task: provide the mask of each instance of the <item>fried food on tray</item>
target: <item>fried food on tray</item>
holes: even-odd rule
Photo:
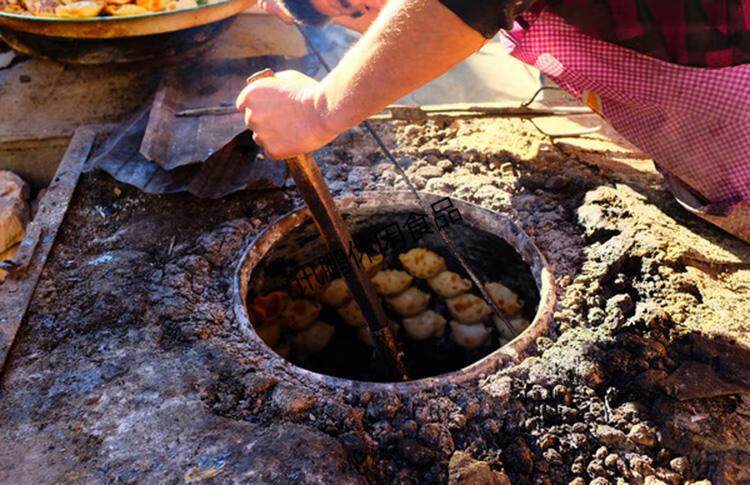
[[[259,327],[255,327],[255,331],[258,336],[269,346],[273,347],[277,345],[280,340],[281,334],[281,328],[279,323],[277,322]]]
[[[426,309],[429,303],[431,295],[420,290],[414,287],[411,287],[397,296],[386,299],[389,307],[402,316],[412,316],[422,312]]]
[[[506,324],[496,316],[493,316],[493,320],[496,326],[501,337],[502,338],[509,341],[515,338],[508,328]],[[519,316],[514,318],[509,318],[508,321],[511,325],[517,334],[520,334],[523,330],[529,326],[529,322],[525,319]]]
[[[142,15],[154,12],[171,11],[192,8],[200,5],[214,3],[214,0],[203,1],[197,0],[83,0],[76,1],[66,0],[0,0],[0,12],[12,13],[20,15],[28,15],[74,19],[82,19],[93,18],[101,15],[120,16]]]
[[[403,271],[386,269],[378,272],[373,276],[371,280],[376,291],[382,296],[395,296],[401,293],[407,289],[413,280],[413,277]]]
[[[320,294],[320,300],[325,304],[335,308],[339,308],[348,302],[351,298],[351,294],[345,279],[341,277],[333,280],[326,286]]]
[[[432,310],[427,310],[415,316],[403,319],[403,326],[406,332],[412,339],[419,340],[424,340],[433,337],[442,336],[446,325],[446,319],[438,313]]]
[[[335,332],[335,328],[331,325],[325,322],[317,321],[310,327],[294,336],[293,343],[296,347],[306,352],[315,353],[322,351],[329,343]]]
[[[468,349],[476,348],[485,343],[491,332],[482,324],[468,325],[457,322],[452,320],[449,324],[451,328],[451,338],[455,343],[461,347]]]
[[[149,11],[142,7],[132,4],[126,4],[124,5],[109,5],[105,7],[105,12],[112,16],[123,16],[138,15],[148,13]]]
[[[97,17],[103,10],[104,6],[103,3],[86,0],[76,2],[59,6],[55,10],[55,16],[62,18],[80,19]]]
[[[472,324],[477,323],[485,319],[492,313],[492,309],[484,300],[477,296],[472,294],[464,294],[445,300],[453,317],[463,324]]]
[[[406,271],[416,278],[425,279],[430,278],[445,270],[446,266],[444,258],[432,251],[424,248],[418,247],[411,250],[403,254],[399,255],[399,259]]]
[[[354,327],[366,327],[367,322],[358,304],[352,299],[349,303],[337,309],[338,313],[347,324]]]
[[[369,255],[368,253],[364,253],[361,257],[361,264],[364,271],[367,275],[371,277],[378,272],[381,266],[384,259],[382,254]]]
[[[320,314],[322,307],[319,302],[302,299],[293,300],[287,305],[282,314],[282,323],[289,328],[295,330],[301,330],[307,328],[313,324]]]
[[[135,3],[136,5],[144,8],[150,11],[156,12],[165,10],[169,0],[136,0]]]
[[[519,299],[518,294],[501,283],[495,282],[491,282],[484,284],[487,291],[506,316],[514,316],[520,311],[523,306],[523,301]]]
[[[264,295],[260,295],[255,297],[249,307],[250,314],[254,324],[268,324],[279,318],[281,314],[288,302],[288,293],[281,291],[274,291]]]
[[[171,0],[167,4],[164,10],[171,11],[190,8],[198,6],[196,0]]]
[[[21,0],[21,5],[29,12],[37,16],[55,16],[55,11],[57,7],[61,5],[61,2],[57,0]]]
[[[24,8],[18,0],[0,0],[0,12],[19,14],[25,12]]]
[[[471,282],[467,279],[461,278],[461,276],[454,272],[450,271],[444,271],[427,280],[429,286],[442,298],[451,298],[459,295],[467,291],[472,287]]]

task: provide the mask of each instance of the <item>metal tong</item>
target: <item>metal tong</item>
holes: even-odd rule
[[[401,380],[408,380],[408,374],[404,359],[404,354],[399,350],[392,330],[388,324],[388,320],[370,279],[356,260],[350,257],[354,252],[355,246],[350,233],[336,207],[331,194],[317,164],[310,154],[304,154],[286,160],[289,171],[301,196],[304,200],[315,224],[329,251],[345,255],[342,262],[345,266],[344,277],[355,301],[359,306],[367,322],[375,343],[378,354],[393,378]],[[275,76],[271,69],[265,69],[249,77],[245,83],[249,84],[259,79]]]

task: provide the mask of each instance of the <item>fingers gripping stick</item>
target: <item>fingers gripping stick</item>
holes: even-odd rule
[[[301,196],[304,200],[315,224],[329,251],[335,251],[339,254],[350,254],[354,245],[351,235],[336,207],[331,194],[317,164],[310,154],[302,154],[286,160],[289,171]],[[398,349],[393,332],[388,324],[388,320],[371,282],[357,261],[347,256],[344,261],[348,267],[344,276],[354,299],[359,305],[368,323],[369,328],[377,345],[378,354],[394,378],[407,381],[408,376],[403,353]],[[265,69],[254,74],[247,79],[247,85],[262,78],[274,77],[274,72],[270,69]]]

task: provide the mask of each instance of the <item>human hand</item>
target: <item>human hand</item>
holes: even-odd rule
[[[330,142],[338,133],[327,118],[327,107],[318,82],[311,78],[297,71],[282,71],[271,77],[266,77],[252,82],[245,87],[236,100],[237,109],[245,112],[245,125],[254,133],[253,138],[256,143],[263,148],[270,157],[280,160],[311,152]]]

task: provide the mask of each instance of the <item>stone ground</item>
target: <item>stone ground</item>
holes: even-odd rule
[[[268,363],[269,350],[243,338],[232,310],[232,279],[243,248],[261,228],[299,203],[293,188],[238,194],[220,201],[198,200],[188,196],[147,196],[97,173],[82,178],[0,383],[0,483],[177,483],[201,479],[208,483],[631,483],[750,482],[750,361],[750,247],[684,212],[669,196],[649,161],[615,138],[560,139],[553,145],[529,124],[515,119],[378,125],[417,187],[468,201],[508,214],[527,230],[553,267],[559,290],[553,331],[538,340],[525,361],[468,383],[443,385],[415,394],[353,392],[300,381]],[[406,187],[362,132],[351,130],[316,155],[335,193]]]

